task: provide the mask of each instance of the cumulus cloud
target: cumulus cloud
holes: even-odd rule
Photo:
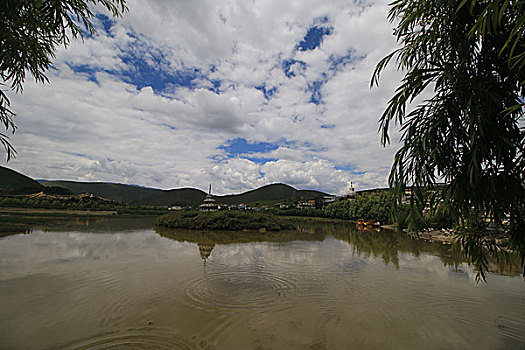
[[[396,71],[385,71],[380,88],[369,89],[370,78],[375,64],[395,47],[391,24],[387,21],[388,1],[366,1],[332,0],[327,2],[259,0],[249,4],[239,0],[199,1],[129,0],[130,12],[117,21],[100,15],[97,19],[97,34],[58,50],[54,71],[49,72],[50,84],[40,85],[27,80],[23,94],[11,95],[19,129],[13,139],[20,156],[7,165],[35,178],[122,182],[164,188],[191,186],[204,189],[211,182],[218,194],[237,192],[276,182],[334,193],[345,193],[351,180],[357,189],[384,186],[397,144],[384,148],[379,144],[378,120],[400,77]],[[270,149],[230,154],[223,147],[238,137],[250,144],[272,144]],[[305,38],[313,27],[325,29],[316,31],[305,45]]]

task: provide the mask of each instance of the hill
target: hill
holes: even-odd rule
[[[148,197],[133,202],[134,205],[165,206],[172,206],[176,205],[183,206],[197,206],[203,203],[206,193],[201,190],[190,188],[182,188],[180,189],[164,190],[160,190],[152,195]]]
[[[27,194],[36,193],[44,191],[44,186],[32,179],[22,174],[8,168],[0,166],[0,194],[14,195],[17,194]]]
[[[103,183],[75,182],[73,181],[47,181],[43,183],[47,186],[61,186],[69,189],[75,194],[80,194],[85,192],[90,193],[96,196],[135,205],[162,206],[172,206],[176,205],[185,206],[197,206],[202,203],[206,195],[204,191],[192,188],[186,188],[167,190],[153,189],[121,184]],[[318,191],[298,190],[286,184],[271,184],[260,188],[239,194],[233,195],[219,196],[215,197],[217,202],[223,204],[237,205],[241,203],[248,203],[270,201],[302,200],[319,198],[326,194]]]
[[[95,182],[58,181],[42,181],[40,182],[46,186],[60,186],[69,189],[74,194],[90,193],[98,197],[126,203],[129,204],[163,191],[158,189],[148,188],[131,185],[121,184],[115,183]]]
[[[40,183],[28,177],[10,169],[0,166],[0,194],[25,194],[42,192],[61,194],[59,189],[66,189],[77,195],[84,193],[89,193],[95,196],[115,201],[136,205],[161,206],[171,206],[175,205],[186,206],[197,206],[202,203],[206,195],[204,191],[192,188],[185,188],[165,190],[115,183],[98,182],[54,181],[41,180]],[[269,202],[315,199],[327,195],[323,192],[306,190],[298,190],[286,184],[279,183],[264,186],[257,189],[238,194],[215,197],[217,202],[223,204],[237,205],[242,203]]]
[[[304,200],[318,198],[327,194],[318,191],[298,190],[288,185],[280,183],[263,186],[263,187],[236,195],[218,196],[216,197],[216,201],[220,203],[237,205],[243,203],[248,203],[270,201]]]
[[[218,203],[222,204],[237,205],[243,203],[265,202],[274,201],[300,200],[313,199],[321,197],[327,194],[318,191],[298,190],[286,184],[270,184],[250,191],[235,195],[217,196],[215,198]],[[165,191],[160,191],[149,197],[144,198],[133,203],[133,204],[138,205],[167,206],[177,205],[184,206],[197,206],[203,203],[206,193],[197,189],[184,188]]]

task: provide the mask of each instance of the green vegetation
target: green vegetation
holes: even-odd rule
[[[281,216],[292,217],[298,217],[311,218],[318,217],[316,218],[333,217],[334,216],[329,216],[325,211],[317,209],[309,208],[304,209],[300,209],[292,207],[287,209],[272,209],[268,211],[275,215]]]
[[[410,205],[406,203],[396,206],[396,215],[392,215],[392,192],[385,192],[378,195],[375,194],[361,195],[352,200],[344,200],[329,204],[324,211],[312,211],[310,216],[321,216],[355,221],[361,219],[381,222],[383,224],[395,223],[398,228],[402,229],[406,229],[411,219],[412,209]],[[427,211],[424,215],[422,214],[417,216],[418,220],[413,226],[416,230],[420,230],[428,228],[437,229],[450,228],[454,225],[451,217],[443,208],[436,211]]]
[[[388,193],[383,193],[379,195],[372,194],[368,195],[358,196],[352,200],[344,200],[329,204],[325,210],[325,216],[330,217],[343,219],[356,220],[361,219],[378,221],[383,223],[387,223],[391,222],[391,195]]]
[[[444,208],[440,208],[436,211],[429,211],[424,215],[417,215],[416,222],[410,217],[413,213],[412,207],[409,204],[405,203],[397,206],[395,218],[397,227],[401,229],[408,229],[410,223],[414,229],[419,231],[426,228],[439,229],[444,229],[451,228],[454,226],[452,218],[448,212]]]
[[[435,187],[437,181],[446,181],[444,187],[433,196],[430,204],[433,211],[444,205],[457,226],[461,227],[459,239],[469,260],[473,262],[479,271],[478,278],[484,279],[487,251],[498,258],[507,259],[498,249],[485,249],[494,246],[482,237],[486,234],[475,224],[480,216],[507,232],[511,248],[520,253],[525,269],[525,131],[523,127],[525,84],[525,1],[497,0],[488,1],[470,0],[458,1],[422,0],[420,1],[392,1],[389,19],[398,23],[394,33],[401,46],[378,63],[371,84],[377,84],[379,75],[393,58],[405,75],[381,118],[382,142],[388,144],[390,123],[400,123],[402,133],[402,146],[396,154],[390,176],[390,186],[395,189],[396,206],[401,204],[405,188],[409,185],[413,186],[410,221],[416,226],[427,201],[426,190]],[[431,97],[412,109],[410,103],[421,96]],[[500,225],[508,216],[509,224],[505,226]]]
[[[82,209],[105,210],[114,210],[127,207],[126,205],[118,202],[102,199],[98,197],[86,195],[72,196],[46,195],[42,194],[42,195],[18,196],[14,197],[0,197],[0,208],[4,207],[21,208],[32,208],[55,209]]]
[[[35,195],[19,196],[12,196],[0,197],[0,212],[2,208],[19,208],[24,215],[31,215],[32,210],[40,209],[51,210],[63,210],[58,213],[51,211],[44,214],[50,216],[57,215],[69,215],[66,211],[71,211],[71,215],[79,215],[77,211],[91,211],[95,212],[100,211],[110,212],[123,216],[158,216],[169,212],[166,207],[137,206],[129,205],[122,203],[84,194],[79,196],[71,195],[67,196],[55,195],[48,195],[41,193]],[[38,215],[43,215],[44,213],[40,210]],[[9,212],[14,213],[11,209]],[[9,211],[3,210],[7,213]]]
[[[182,211],[162,216],[157,219],[157,225],[172,228],[178,228],[200,230],[258,230],[263,229],[269,231],[288,230],[294,228],[292,224],[288,223],[273,215],[252,212],[236,211],[202,212],[194,211]]]
[[[16,127],[13,120],[15,114],[10,108],[10,101],[3,88],[5,86],[16,92],[22,91],[26,73],[30,72],[36,82],[44,83],[48,81],[45,73],[51,67],[57,47],[62,45],[67,46],[71,39],[79,37],[87,33],[94,34],[95,29],[91,21],[94,15],[89,7],[95,5],[106,8],[112,15],[117,17],[127,10],[124,0],[56,0],[52,1],[32,0],[4,0],[0,6],[0,17],[2,21],[2,30],[0,34],[0,66],[1,70],[0,109],[0,122],[7,131],[15,132]],[[0,142],[7,154],[7,161],[17,153],[10,143],[8,136],[0,132]]]
[[[43,186],[36,181],[28,177],[10,169],[5,167],[0,166],[0,194],[27,194],[40,192],[45,190],[44,186]]]

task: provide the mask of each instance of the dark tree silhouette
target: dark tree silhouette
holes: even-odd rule
[[[389,181],[395,192],[398,206],[407,187],[413,186],[411,222],[417,223],[423,206],[428,202],[427,193],[441,180],[447,184],[431,198],[432,209],[445,206],[459,226],[463,228],[457,238],[467,256],[476,265],[482,280],[487,267],[485,251],[504,258],[501,250],[487,238],[486,232],[478,223],[487,221],[497,226],[508,219],[510,223],[504,227],[510,240],[510,247],[521,254],[523,264],[525,253],[524,207],[525,203],[525,131],[524,127],[525,57],[525,1],[497,0],[490,1],[468,0],[459,1],[443,0],[399,1],[391,2],[389,19],[398,23],[394,32],[400,47],[379,62],[373,75],[371,85],[378,84],[379,75],[395,57],[397,68],[404,71],[405,75],[380,120],[380,128],[383,144],[389,144],[389,130],[392,123],[400,124],[402,134],[400,150],[396,153]],[[419,95],[431,97],[416,106],[409,106]]]

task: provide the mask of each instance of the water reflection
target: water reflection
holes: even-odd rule
[[[399,254],[410,254],[417,258],[424,253],[439,257],[444,267],[449,267],[451,272],[464,273],[460,265],[466,262],[461,252],[445,244],[417,239],[400,232],[375,228],[360,229],[350,223],[344,223],[294,222],[298,230],[294,231],[268,232],[262,233],[258,231],[199,231],[170,229],[162,227],[155,227],[156,232],[163,237],[178,241],[185,242],[197,243],[202,259],[206,262],[209,258],[214,247],[218,244],[234,244],[256,242],[269,242],[280,243],[296,241],[324,241],[328,236],[341,241],[349,243],[351,250],[361,258],[380,258],[385,265],[392,264],[396,269],[400,269],[399,260]],[[490,272],[516,276],[520,274],[519,261],[518,256],[512,256],[513,265],[507,265],[502,262],[491,261]]]
[[[172,229],[156,226],[155,231],[161,236],[178,241],[206,244],[230,244],[260,242],[279,242],[302,241],[321,241],[327,236],[321,227],[307,226],[303,229],[295,231],[269,231],[265,232],[245,230],[247,231],[206,231],[194,230]]]
[[[58,232],[68,232],[68,231],[97,233],[98,232],[103,233],[132,231],[150,229],[154,226],[155,218],[153,217],[75,217],[71,218],[64,218],[60,221],[56,222],[51,222],[44,226],[38,226],[45,231]]]
[[[510,349],[523,347],[525,330],[525,291],[522,279],[491,274],[488,284],[478,285],[471,279],[472,270],[439,244],[414,240],[390,231],[357,231],[351,224],[301,224],[297,232],[207,232],[171,230],[134,229],[131,222],[98,220],[87,223],[67,223],[68,229],[46,230],[35,229],[31,234],[0,238],[0,349],[112,349],[129,348],[154,349],[346,349],[350,347],[372,349],[438,349],[449,348]]]
[[[460,266],[466,262],[461,252],[441,243],[415,239],[403,233],[375,228],[357,228],[354,224],[348,223],[320,222],[307,222],[295,221],[296,230],[276,232],[242,231],[204,231],[176,230],[159,227],[155,227],[156,232],[162,236],[176,241],[196,243],[202,260],[205,265],[209,260],[215,245],[220,244],[235,244],[257,242],[267,242],[282,243],[296,241],[323,241],[328,237],[332,237],[338,240],[349,243],[351,250],[362,258],[380,258],[386,265],[391,264],[399,269],[399,255],[408,253],[418,258],[422,254],[429,254],[439,257],[444,267],[449,267],[451,272],[461,273],[465,270]],[[44,231],[55,232],[85,232],[96,233],[121,232],[151,229],[156,218],[110,217],[45,217],[20,215],[9,220],[3,220],[0,224],[0,238],[20,234],[31,234],[34,228],[39,228]],[[491,259],[489,271],[495,273],[512,276],[516,276],[521,274],[519,258],[511,255],[511,265]]]
[[[35,228],[51,232],[67,232],[71,231],[78,232],[117,232],[138,230],[145,229],[151,229],[155,221],[155,217],[102,217],[54,216],[49,216],[27,215],[18,214],[16,215],[0,216],[0,237],[10,235],[24,233],[29,233]]]
[[[215,244],[198,243],[197,245],[198,245],[200,255],[204,262],[205,265],[207,260],[211,254],[212,251],[215,246]]]

